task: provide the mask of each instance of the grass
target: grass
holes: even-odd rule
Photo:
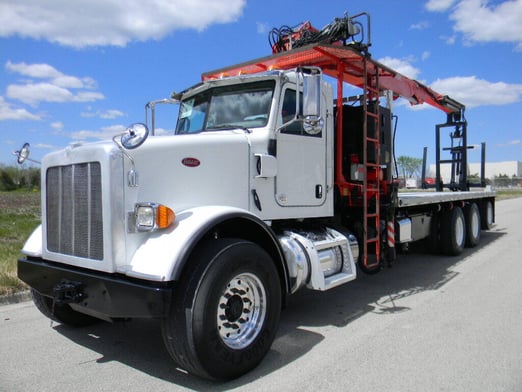
[[[0,296],[10,294],[27,289],[27,286],[17,278],[17,260],[20,256],[23,245],[33,230],[37,227],[40,222],[40,192],[17,192],[0,192]],[[517,197],[522,197],[522,189],[516,189],[502,189],[497,191],[497,200],[502,200]]]
[[[17,260],[21,254],[20,252],[27,238],[40,222],[40,192],[0,192],[0,296],[14,293],[26,289],[26,285],[17,278]]]
[[[522,197],[522,189],[520,188],[505,188],[501,189],[497,189],[497,195],[496,200],[502,200],[515,198],[520,197]]]

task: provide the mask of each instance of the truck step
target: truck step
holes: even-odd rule
[[[284,235],[280,237],[287,259],[296,261],[290,264],[290,272],[294,271],[297,277],[309,279],[304,283],[310,289],[324,291],[348,282],[356,278],[355,258],[359,256],[359,250],[355,236],[351,235],[347,236],[330,228],[324,228],[324,230],[311,232],[299,231],[285,231]],[[302,259],[308,262],[302,263]],[[297,270],[303,270],[302,274]]]

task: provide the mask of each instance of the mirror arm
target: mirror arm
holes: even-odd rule
[[[304,84],[304,80],[303,71],[301,67],[297,67],[299,68],[296,68],[296,112],[295,110],[296,116],[296,120],[301,118],[303,117],[303,113],[301,111],[300,99],[301,95],[301,88],[302,88]]]
[[[34,163],[41,164],[41,162],[30,158],[29,157],[30,152],[29,147],[29,143],[24,143],[21,149],[13,152],[13,155],[17,157],[17,161],[20,165],[24,163],[25,161],[29,161]]]
[[[145,106],[145,124],[148,124],[148,114],[149,108],[151,113],[151,133],[154,137],[155,133],[155,105],[160,104],[175,104],[180,103],[180,99],[177,98],[182,96],[180,94],[173,94],[171,98],[166,98],[148,102]]]
[[[128,186],[131,187],[136,187],[138,186],[138,182],[137,173],[135,169],[135,163],[133,158],[132,157],[121,144],[118,138],[120,138],[127,133],[126,132],[119,134],[115,135],[112,139],[115,144],[125,157],[129,160],[131,164],[131,168],[128,173]]]

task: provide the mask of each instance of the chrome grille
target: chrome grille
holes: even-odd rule
[[[99,162],[90,162],[63,166],[49,167],[46,174],[46,213],[47,247],[48,251],[96,260],[103,260],[103,232],[101,166]]]

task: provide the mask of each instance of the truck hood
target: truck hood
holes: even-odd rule
[[[167,205],[176,210],[180,210],[205,205],[224,205],[248,209],[249,199],[249,140],[243,132],[221,131],[187,135],[150,137],[142,146],[135,150],[129,151],[134,160],[134,168],[137,173],[138,185],[135,189],[129,189],[128,195],[135,193],[129,200],[156,202]],[[126,171],[131,169],[130,161],[124,158]]]

